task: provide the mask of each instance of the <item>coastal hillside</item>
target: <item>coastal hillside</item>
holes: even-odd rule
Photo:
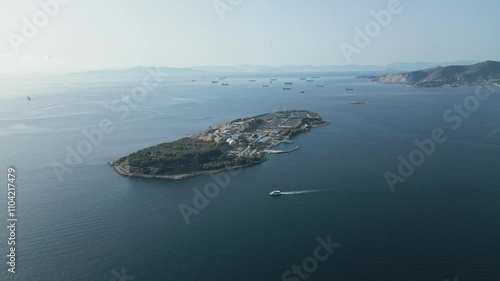
[[[470,65],[455,65],[443,67],[439,67],[427,69],[404,73],[398,73],[386,74],[374,79],[374,80],[382,83],[402,83],[417,87],[451,87],[466,86],[485,85],[500,86],[500,62],[494,61],[487,61],[476,64]]]

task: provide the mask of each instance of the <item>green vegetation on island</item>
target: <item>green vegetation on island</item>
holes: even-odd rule
[[[197,172],[228,168],[234,166],[239,166],[262,161],[258,156],[252,157],[238,157],[226,153],[231,146],[227,143],[218,143],[211,141],[205,141],[193,138],[183,138],[173,142],[160,144],[155,146],[140,150],[116,161],[114,165],[119,165],[126,162],[129,167],[129,172],[137,173],[145,175],[168,175],[183,174],[189,172]]]

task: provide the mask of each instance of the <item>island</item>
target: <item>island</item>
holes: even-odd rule
[[[121,176],[149,178],[157,178],[178,180],[205,174],[215,173],[227,170],[245,167],[261,163],[267,160],[265,154],[275,154],[292,152],[300,147],[298,146],[290,150],[278,150],[272,149],[281,143],[292,143],[291,139],[298,134],[307,132],[313,128],[329,124],[323,120],[319,114],[305,110],[291,110],[263,114],[257,116],[237,119],[229,122],[211,126],[208,130],[171,142],[164,143],[143,149],[109,163]]]
[[[384,83],[402,83],[414,87],[448,87],[471,86],[487,86],[485,85],[500,87],[500,62],[491,60],[471,65],[454,65],[442,67],[438,67],[410,72],[400,73],[391,73],[376,77],[368,76],[358,76],[358,78],[369,78],[373,81]]]

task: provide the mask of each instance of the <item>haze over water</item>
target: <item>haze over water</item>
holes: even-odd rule
[[[227,88],[210,82],[219,76],[169,76],[157,89],[157,94],[148,97],[124,119],[106,105],[141,83],[143,76],[73,75],[2,79],[0,102],[0,165],[4,172],[10,165],[17,169],[18,227],[18,273],[12,275],[0,270],[1,280],[111,280],[123,268],[137,280],[280,280],[283,273],[310,256],[317,245],[316,237],[330,237],[341,245],[307,280],[372,280],[399,281],[459,279],[464,280],[500,280],[499,254],[500,176],[497,157],[500,152],[500,101],[498,88],[455,132],[442,118],[444,112],[474,93],[475,87],[420,89],[374,83],[344,75],[302,73],[295,75],[226,76]],[[300,146],[294,153],[269,156],[269,161],[246,169],[231,178],[229,185],[187,224],[178,209],[180,203],[192,205],[193,188],[201,189],[214,180],[207,175],[181,181],[153,180],[120,177],[107,163],[142,148],[187,136],[205,129],[214,124],[273,111],[304,109],[319,113],[330,124],[294,138],[289,147]],[[403,183],[392,193],[384,178],[384,171],[397,172],[399,154],[405,157],[417,147],[413,141],[430,137],[433,128],[443,128],[449,138]],[[83,138],[82,129],[95,127],[104,118],[112,119],[116,127],[79,165],[59,181],[50,165],[55,161],[65,163],[66,145],[74,149]],[[0,253],[7,253],[6,232],[0,230]],[[267,194],[277,188],[289,195],[272,198]],[[300,77],[322,76],[313,83],[299,81]],[[294,82],[291,91],[282,91],[284,81]],[[261,88],[271,77],[280,79],[268,88]],[[360,105],[348,104],[353,100],[367,101]],[[0,211],[0,220],[6,222],[7,214]],[[1,192],[0,201],[6,202],[6,192]],[[6,182],[5,171],[0,178]]]

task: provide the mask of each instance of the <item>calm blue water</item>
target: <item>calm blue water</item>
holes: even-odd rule
[[[6,170],[10,165],[17,169],[18,214],[16,275],[7,273],[7,235],[5,226],[0,233],[0,252],[4,256],[0,274],[1,280],[112,280],[122,269],[136,280],[253,280],[281,280],[283,273],[313,254],[319,236],[325,239],[328,235],[341,246],[309,276],[307,280],[384,281],[445,280],[500,280],[500,164],[500,88],[454,131],[441,117],[445,111],[474,93],[474,88],[416,89],[398,85],[382,85],[346,76],[322,74],[313,84],[298,80],[318,74],[299,74],[293,77],[275,76],[280,79],[267,88],[261,88],[273,75],[227,76],[228,87],[210,83],[219,77],[170,76],[125,118],[108,105],[141,83],[143,76],[101,76],[92,74],[0,79],[0,179],[7,185]],[[285,109],[306,109],[320,113],[331,124],[297,137],[291,146],[300,145],[301,149],[291,154],[270,156],[267,162],[244,170],[230,179],[229,185],[186,225],[178,207],[181,202],[192,206],[193,188],[201,189],[215,180],[208,176],[179,181],[135,179],[120,177],[106,163],[152,144],[178,139],[205,129],[214,124],[242,117]],[[428,138],[437,127],[445,129],[449,138],[403,183],[398,184],[392,193],[383,177],[386,170],[396,172],[400,154],[407,158],[416,147],[413,140]],[[51,166],[54,161],[65,163],[66,148],[75,149],[84,138],[81,130],[95,128],[104,117],[115,122],[115,126],[80,164],[59,181]],[[267,194],[274,189],[299,193],[273,198]],[[292,91],[282,91],[284,81],[294,82]],[[7,205],[6,192],[0,192],[1,207]],[[0,213],[0,223],[7,225],[5,208]],[[349,105],[352,100],[368,101],[362,105]]]

